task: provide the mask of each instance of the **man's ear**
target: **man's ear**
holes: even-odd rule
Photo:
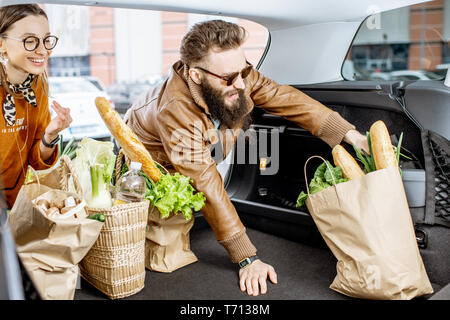
[[[200,85],[202,82],[202,78],[201,73],[197,70],[193,68],[190,68],[189,70],[189,74],[192,80],[198,85]]]

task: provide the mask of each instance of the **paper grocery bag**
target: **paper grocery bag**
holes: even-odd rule
[[[30,270],[29,274],[34,284],[39,291],[42,298],[48,300],[73,300],[75,292],[77,280],[79,273],[78,265],[74,265],[74,266],[67,268],[54,269],[50,271],[45,270],[41,268]],[[46,288],[43,291],[42,288]]]
[[[331,186],[318,193],[308,195],[306,202],[307,207],[326,243],[337,259],[337,274],[330,288],[348,296],[369,299],[410,299],[433,292],[417,244],[412,220],[398,167],[378,170],[357,179]]]
[[[145,265],[147,269],[154,271],[169,273],[194,262],[198,261],[197,257],[190,249],[190,242],[189,233],[194,223],[194,215],[190,220],[186,220],[182,213],[177,215],[171,213],[167,219],[162,219],[159,210],[155,207],[151,206],[148,219],[148,229],[146,233],[145,254]]]
[[[41,296],[44,299],[73,299],[76,281],[74,274],[78,275],[77,265],[87,253],[95,242],[103,225],[100,221],[84,218],[74,218],[64,219],[50,218],[33,203],[33,199],[53,193],[63,193],[77,196],[61,190],[57,190],[37,183],[23,185],[20,190],[16,201],[9,216],[9,222],[16,245],[17,252]]]

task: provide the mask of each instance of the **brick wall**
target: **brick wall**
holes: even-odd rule
[[[90,9],[90,54],[91,75],[97,77],[107,86],[115,82],[115,52],[114,29],[114,8],[92,7]]]
[[[443,14],[444,0],[439,0],[423,4],[415,5],[410,8],[410,42],[408,68],[412,70],[416,70],[420,69],[431,70],[435,68],[438,64],[442,63],[442,44]]]
[[[186,13],[168,12],[161,12],[162,28],[162,66],[161,71],[163,75],[167,75],[169,69],[172,64],[179,60],[180,56],[179,54],[179,50],[183,36],[186,34],[188,26],[188,16]]]

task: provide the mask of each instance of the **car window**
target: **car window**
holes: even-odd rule
[[[450,0],[439,0],[397,9],[381,13],[376,13],[376,5],[361,25],[350,48],[341,70],[343,78],[347,80],[443,80],[450,64]],[[402,74],[394,74],[400,70]]]

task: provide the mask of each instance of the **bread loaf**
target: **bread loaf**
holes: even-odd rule
[[[350,179],[348,180],[356,179],[365,175],[354,158],[347,151],[344,147],[338,144],[332,150],[332,154],[335,165],[341,167],[343,175],[343,177]]]
[[[160,179],[161,173],[154,162],[150,154],[134,132],[132,130],[123,120],[119,114],[113,108],[107,99],[103,97],[97,97],[95,101],[98,110],[107,127],[122,148],[129,159],[133,161],[142,163],[142,169],[147,176],[156,182]]]
[[[371,125],[370,131],[370,135],[372,146],[373,156],[376,168],[378,170],[386,168],[399,166],[398,165],[396,157],[388,130],[384,122],[380,120]]]

